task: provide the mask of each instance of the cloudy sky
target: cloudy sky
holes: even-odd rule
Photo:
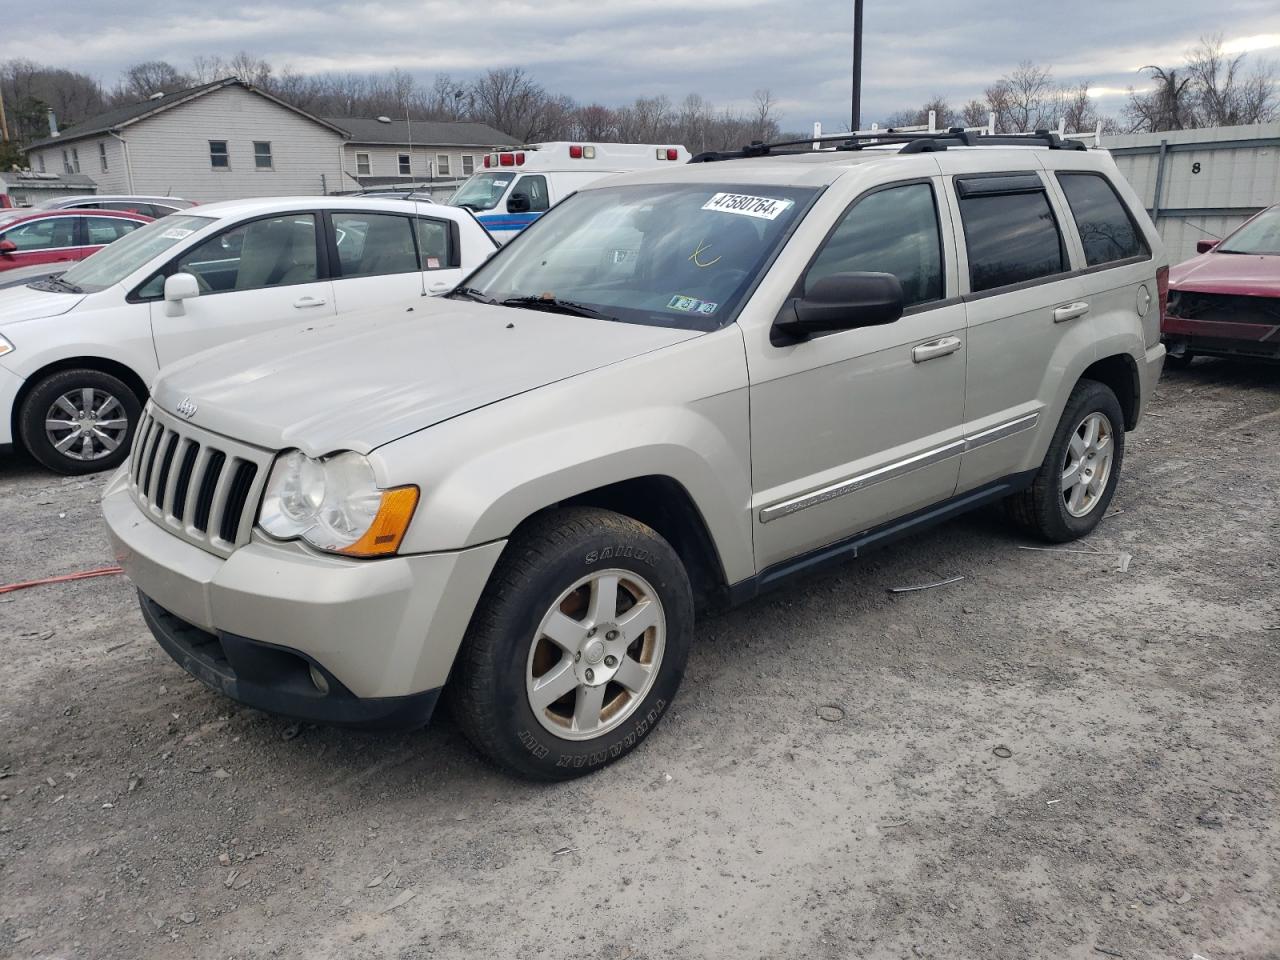
[[[365,3],[334,0],[279,0],[263,5],[210,4],[203,0],[133,0],[126,6],[94,0],[57,0],[55,17],[38,4],[19,4],[6,10],[0,58],[25,57],[90,73],[110,86],[123,66],[145,59],[166,59],[182,67],[195,55],[250,53],[304,72],[409,70],[427,80],[438,70],[464,76],[497,66],[521,65],[550,89],[614,105],[639,95],[701,93],[718,105],[746,105],[754,89],[767,86],[780,101],[785,126],[804,129],[815,119],[832,128],[848,121],[852,0],[388,0]],[[1073,0],[962,0],[868,0],[865,13],[864,120],[878,119],[941,92],[959,105],[1024,57],[1050,66],[1059,82],[1091,81],[1105,111],[1119,110],[1126,86],[1144,83],[1136,69],[1148,63],[1175,64],[1199,36],[1220,32],[1230,49],[1250,50],[1252,58],[1280,58],[1280,3],[1275,0]]]

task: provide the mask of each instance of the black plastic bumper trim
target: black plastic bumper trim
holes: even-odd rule
[[[221,631],[214,635],[179,618],[139,591],[139,599],[144,619],[160,646],[187,672],[212,689],[247,706],[294,719],[328,725],[377,729],[414,729],[428,724],[442,690],[437,688],[406,696],[381,698],[358,698],[323,666],[301,651]],[[310,678],[311,667],[320,672],[328,683],[328,693],[320,692]]]

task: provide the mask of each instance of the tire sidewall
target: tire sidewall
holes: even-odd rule
[[[1117,486],[1123,462],[1125,434],[1123,412],[1113,392],[1105,385],[1094,383],[1075,398],[1064,413],[1046,463],[1046,480],[1052,483],[1054,512],[1048,520],[1061,527],[1071,540],[1086,535],[1096,528],[1109,507]],[[1089,513],[1082,517],[1073,516],[1067,509],[1060,488],[1060,478],[1070,438],[1084,418],[1095,412],[1103,414],[1110,421],[1114,451],[1107,484],[1101,496]]]
[[[622,757],[648,735],[668,709],[680,685],[688,655],[692,633],[693,614],[691,592],[681,563],[669,545],[655,534],[639,537],[601,528],[564,546],[550,563],[545,564],[515,594],[501,598],[505,606],[493,679],[502,750],[510,764],[531,775],[552,780],[577,776]],[[601,569],[622,569],[640,575],[653,587],[662,603],[666,630],[665,645],[658,676],[643,700],[624,722],[599,737],[585,741],[561,739],[541,725],[528,701],[526,681],[530,648],[543,617],[557,597],[573,583]]]
[[[19,429],[23,445],[36,460],[49,469],[68,475],[82,475],[114,469],[127,458],[142,410],[142,402],[128,385],[113,375],[92,368],[57,372],[45,378],[25,397],[19,413]],[[57,396],[81,387],[104,390],[116,397],[124,407],[129,424],[118,449],[106,457],[91,461],[78,461],[63,455],[49,441],[44,428],[44,418]]]

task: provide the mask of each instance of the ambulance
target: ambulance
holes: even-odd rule
[[[483,159],[483,169],[464,182],[449,202],[453,205],[469,209],[497,241],[504,244],[557,203],[588,183],[613,174],[688,162],[690,152],[682,145],[603,143],[581,143],[564,141],[532,144],[488,154]]]

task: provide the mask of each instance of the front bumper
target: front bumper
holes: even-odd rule
[[[13,433],[14,409],[18,394],[24,382],[23,378],[0,365],[0,449],[9,448],[15,441]]]
[[[428,723],[441,691],[437,688],[399,697],[358,698],[312,658],[295,651],[227,633],[210,634],[176,617],[139,591],[143,617],[159,644],[183,669],[214,690],[251,707],[300,720],[336,725],[386,729],[412,729]],[[324,680],[323,690],[313,679],[317,674]]]
[[[501,541],[459,551],[360,561],[323,555],[299,545],[257,538],[223,559],[171,534],[143,512],[130,493],[124,468],[109,481],[101,502],[115,556],[144,597],[144,612],[159,642],[188,670],[217,689],[250,703],[238,665],[248,661],[237,655],[241,648],[281,652],[318,669],[331,683],[331,698],[380,699],[426,695],[444,686],[474,607],[504,545]],[[201,666],[188,648],[202,639],[186,632],[190,628],[219,644],[236,681],[232,686]],[[253,705],[297,715],[298,706],[288,709],[257,701]],[[300,666],[298,671],[285,671],[287,683],[310,672]]]

